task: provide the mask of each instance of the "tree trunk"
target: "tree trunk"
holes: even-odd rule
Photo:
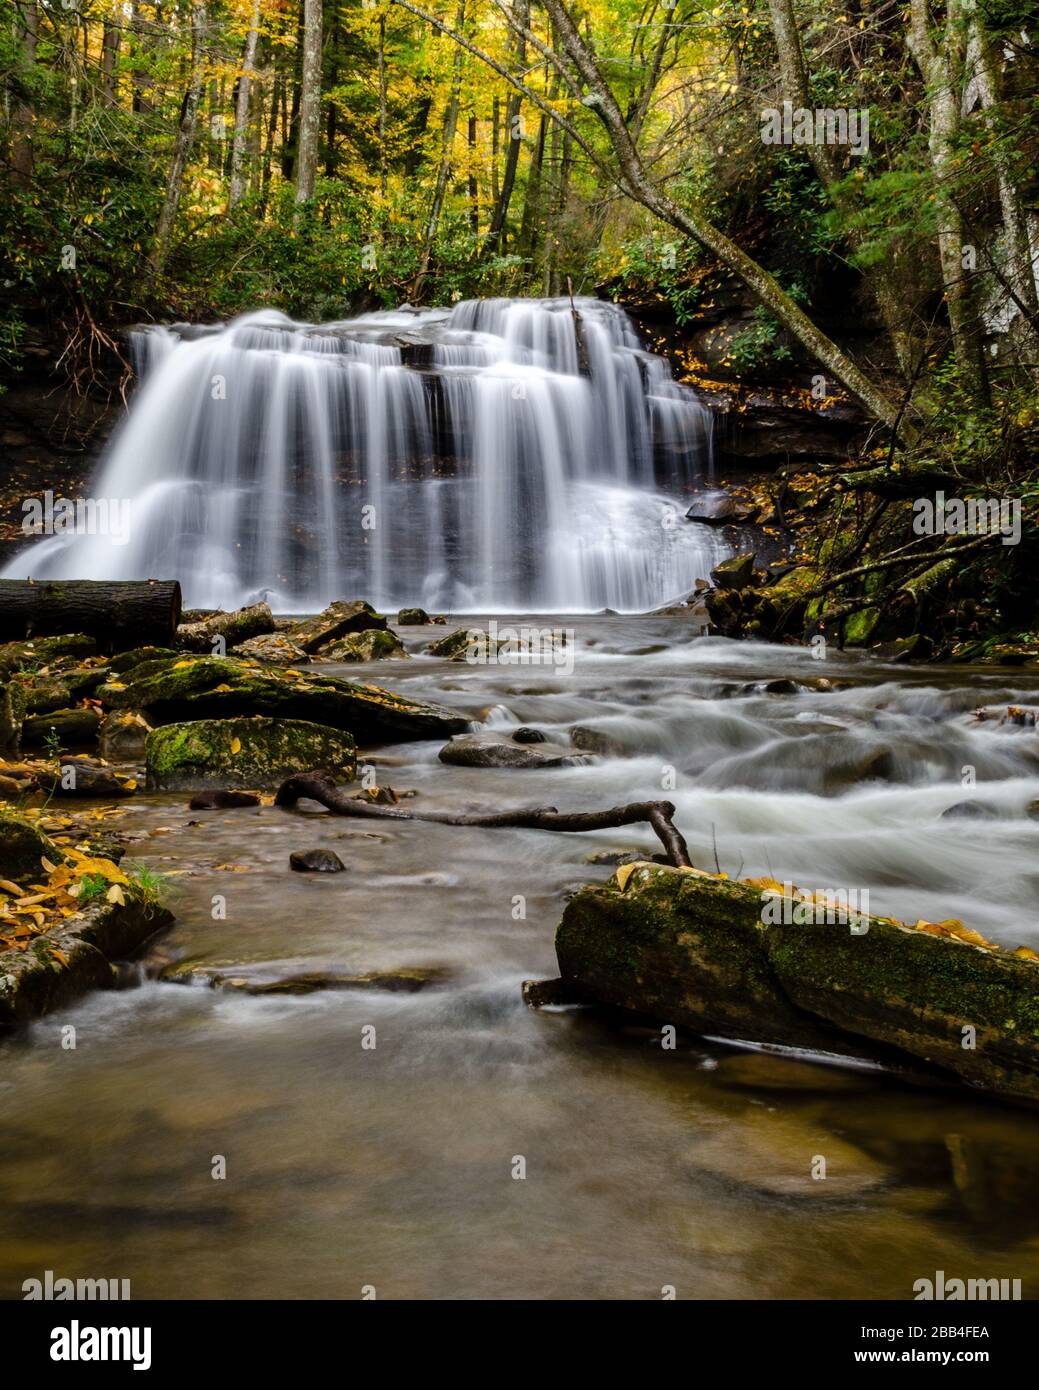
[[[380,194],[384,204],[387,194],[386,140],[387,120],[387,80],[385,54],[385,16],[380,14],[379,25],[378,52],[378,81],[379,103],[378,127]]]
[[[812,109],[804,54],[791,0],[769,0],[772,28],[779,58],[783,95],[795,108]],[[914,357],[910,336],[905,327],[905,306],[899,304],[897,292],[889,277],[881,270],[875,268],[864,273],[864,281],[876,302],[903,376],[908,379],[914,371]],[[832,146],[812,142],[805,147],[819,180],[837,209],[842,213],[850,212],[849,200],[840,190],[841,170]]]
[[[457,127],[463,59],[462,47],[456,47],[453,58],[452,85],[444,116],[440,164],[431,207],[425,233],[423,254],[420,269],[413,283],[412,296],[418,298],[429,269],[436,236],[438,230],[451,169],[451,153]],[[455,21],[456,30],[460,32],[464,26],[465,14],[465,0],[459,0]]]
[[[250,25],[245,43],[243,68],[239,81],[231,161],[231,180],[229,198],[229,208],[233,209],[245,193],[246,180],[243,166],[247,139],[250,93],[255,66],[260,16],[260,0],[254,0]]]
[[[301,204],[313,198],[317,168],[320,127],[322,35],[322,0],[304,0],[304,29],[299,138],[296,178],[296,203]]]
[[[103,104],[107,107],[116,106],[116,68],[121,36],[120,29],[115,25],[105,21],[103,27],[101,63],[101,92]]]
[[[515,182],[521,142],[519,131],[522,95],[512,92],[507,103],[505,119],[506,156],[501,188],[498,194],[488,230],[482,248],[484,254],[504,251],[506,221]],[[526,55],[526,42],[523,34],[513,34],[517,70],[522,71]],[[516,22],[524,29],[529,23],[529,0],[516,0]]]
[[[564,48],[589,89],[586,100],[604,124],[616,155],[627,193],[661,219],[698,242],[747,285],[788,331],[876,417],[890,427],[900,427],[904,437],[913,438],[912,427],[904,421],[898,405],[870,380],[839,346],[823,334],[770,274],[695,209],[684,209],[648,178],[629,135],[617,102],[561,0],[542,0],[556,27]]]
[[[0,580],[0,641],[10,641],[72,633],[90,635],[108,650],[123,650],[148,645],[171,647],[181,612],[181,589],[177,581],[62,581]]]
[[[152,274],[158,274],[164,266],[180,199],[183,177],[195,138],[199,103],[201,96],[204,74],[204,50],[207,13],[205,0],[197,0],[192,9],[192,46],[189,84],[184,96],[179,123],[169,169],[164,203],[160,214],[151,261]]]
[[[955,355],[971,393],[979,403],[988,399],[981,339],[981,327],[973,308],[970,282],[964,263],[965,237],[962,217],[949,189],[955,178],[955,141],[959,126],[959,66],[957,59],[960,12],[958,0],[948,0],[946,35],[940,49],[931,36],[928,0],[912,0],[907,44],[926,86],[930,124],[929,147],[934,175],[936,204],[939,217],[938,245],[945,294]]]
[[[35,0],[27,0],[23,10],[23,22],[19,60],[18,93],[12,106],[10,121],[12,133],[10,158],[12,179],[18,189],[26,191],[32,183],[34,164],[33,129],[35,120],[31,98],[27,87],[32,81],[36,55],[38,28],[38,12]]]
[[[993,161],[995,165],[1006,243],[1010,285],[1022,318],[1022,345],[1033,362],[1039,354],[1039,300],[1025,208],[1004,146],[1000,143],[992,114],[997,102],[997,81],[987,37],[978,21],[976,11],[969,15],[969,39],[968,62],[976,79],[985,124],[993,138]]]

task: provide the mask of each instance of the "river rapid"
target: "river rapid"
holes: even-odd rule
[[[921,1278],[1021,1278],[1026,1299],[1039,1290],[1039,1218],[1031,1182],[1039,1147],[1039,1119],[961,1092],[919,1091],[878,1072],[818,1066],[688,1037],[664,1051],[658,1029],[619,1025],[588,1009],[528,1010],[520,982],[556,974],[552,937],[569,889],[614,872],[589,858],[606,850],[657,850],[648,826],[576,835],[347,821],[316,808],[188,812],[186,795],[140,794],[111,828],[131,838],[130,858],[168,875],[176,921],[120,991],[93,995],[5,1045],[0,1082],[0,1295],[20,1298],[22,1280],[44,1276],[130,1278],[134,1298],[360,1298],[366,1286],[380,1298],[648,1298],[908,1298]],[[606,734],[611,751],[573,768],[509,771],[444,766],[435,742],[376,748],[379,783],[416,792],[415,806],[438,809],[546,804],[581,810],[663,795],[673,800],[695,864],[741,876],[771,875],[807,887],[868,889],[870,911],[907,920],[957,918],[1003,944],[1039,946],[1037,918],[1039,742],[1035,731],[973,721],[976,705],[1036,701],[1039,676],[1017,670],[886,666],[866,657],[698,637],[687,615],[529,620],[577,631],[573,669],[452,664],[420,654],[444,629],[403,629],[413,660],[334,670],[453,707],[504,731],[524,723],[563,737],[577,723]],[[157,978],[172,963],[258,985],[300,974],[435,967],[443,973],[419,993],[343,990],[262,996]],[[348,872],[330,876],[290,873],[290,850],[334,848]],[[812,1155],[827,1157],[827,1179],[803,1180]],[[942,817],[965,800],[982,804],[973,816]],[[796,681],[794,692],[766,693],[762,681]]]

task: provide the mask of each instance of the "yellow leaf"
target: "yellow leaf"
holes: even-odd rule
[[[51,863],[46,856],[42,856],[40,861],[43,868],[49,874],[54,874],[57,870],[57,866]]]
[[[51,947],[50,954],[60,962],[63,966],[68,967],[69,964],[68,959],[64,952],[55,947]]]
[[[107,684],[108,689],[124,690],[128,687],[123,683],[114,681],[109,681]]]
[[[621,891],[625,890],[632,873],[637,866],[636,864],[628,864],[619,866],[616,870],[614,877]]]
[[[125,905],[125,897],[122,889],[118,883],[113,883],[106,894],[106,898],[108,902],[120,905]]]
[[[239,737],[234,737],[230,746],[230,750],[232,754],[236,754],[240,752],[242,746]]]
[[[127,790],[135,790],[138,786],[136,779],[130,778],[125,780],[122,784]]]
[[[176,670],[185,668],[195,665],[195,659],[189,659],[187,660],[182,660],[175,663],[171,669]]]
[[[24,890],[22,888],[8,880],[0,878],[0,889],[17,897],[22,895]]]

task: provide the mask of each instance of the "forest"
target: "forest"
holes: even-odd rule
[[[817,1301],[1034,1299],[1039,1281],[1035,1164],[1039,1098],[1039,596],[1039,0],[6,0],[0,32],[0,847],[0,1306],[101,1277],[148,1300],[709,1299],[696,1335],[770,1349],[726,1303],[802,1301],[781,1337],[826,1351]],[[218,1331],[235,1356],[268,1344],[239,1305]],[[162,1343],[156,1311],[156,1366],[197,1349],[190,1320]],[[852,1325],[826,1370],[848,1362]]]

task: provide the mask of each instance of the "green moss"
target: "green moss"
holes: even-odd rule
[[[145,746],[148,787],[163,789],[194,788],[216,785],[231,787],[274,786],[290,774],[325,766],[345,781],[355,776],[355,743],[349,734],[305,721],[259,718],[204,720],[168,725],[149,732]]]
[[[64,858],[62,851],[45,835],[24,817],[12,811],[0,810],[0,876],[15,881],[37,878],[44,872],[41,866],[41,858],[45,856],[54,864],[60,863]]]

